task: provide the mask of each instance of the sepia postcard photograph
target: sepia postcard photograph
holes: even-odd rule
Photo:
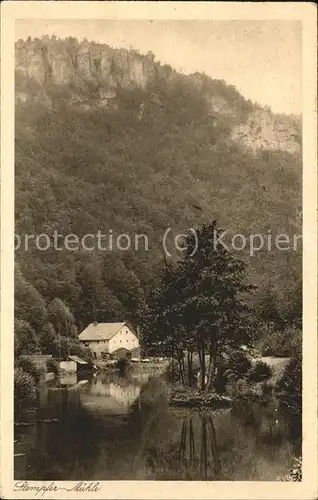
[[[44,498],[148,499],[245,498],[317,498],[317,274],[316,7],[312,3],[137,2],[3,2],[1,24],[1,497],[5,499]]]

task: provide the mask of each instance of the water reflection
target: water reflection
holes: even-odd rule
[[[67,374],[68,373],[61,375],[59,381],[61,386],[71,386],[75,385],[78,381],[78,377],[77,373],[73,373]]]
[[[118,377],[106,377],[101,376],[92,379],[89,383],[86,391],[82,395],[81,400],[84,407],[90,407],[95,411],[103,410],[104,414],[111,413],[128,413],[132,405],[140,396],[140,385],[124,378]]]
[[[221,480],[221,464],[216,435],[216,431],[214,426],[212,417],[207,415],[197,415],[189,417],[183,417],[179,441],[172,444],[167,450],[163,451],[154,447],[147,450],[147,456],[146,465],[148,473],[160,473],[164,475],[169,471],[172,479],[175,472],[180,479],[189,480],[193,479],[200,480],[206,480],[210,479]]]
[[[58,383],[44,386],[40,392],[40,404],[37,413],[30,417],[30,426],[15,427],[15,453],[20,454],[15,460],[15,479],[66,480],[112,480],[132,479],[147,480],[274,480],[291,466],[292,458],[299,453],[300,440],[290,435],[285,417],[277,411],[275,403],[262,407],[256,404],[246,402],[227,410],[209,413],[185,410],[170,410],[168,404],[169,386],[163,378],[139,377],[120,378],[103,373],[90,380],[84,381],[68,377],[61,379]]]

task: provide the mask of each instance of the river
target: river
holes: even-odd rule
[[[14,479],[43,480],[253,480],[271,481],[288,472],[294,457],[300,455],[301,441],[285,416],[277,410],[275,402],[261,408],[255,403],[209,413],[168,408],[169,383],[164,377],[153,374],[134,374],[127,378],[101,373],[88,381],[79,381],[72,375],[58,381],[43,385],[40,390],[38,408],[23,418],[29,425],[15,425],[15,452]]]

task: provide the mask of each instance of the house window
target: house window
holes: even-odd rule
[[[89,342],[86,342],[84,343],[85,347],[89,347]]]

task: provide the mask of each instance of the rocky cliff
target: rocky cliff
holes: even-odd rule
[[[16,44],[16,101],[18,105],[37,100],[49,107],[53,106],[52,96],[66,100],[85,112],[93,108],[117,109],[119,95],[126,91],[141,91],[137,99],[135,94],[133,98],[137,116],[140,121],[149,105],[163,106],[163,102],[157,90],[159,81],[172,86],[187,85],[190,99],[193,91],[199,92],[205,97],[208,109],[213,121],[224,119],[230,128],[229,139],[238,143],[256,153],[260,150],[285,151],[299,156],[301,149],[301,127],[299,118],[286,116],[276,115],[269,109],[263,108],[244,99],[233,86],[198,73],[188,76],[180,75],[170,67],[156,62],[154,54],[141,55],[135,50],[114,49],[108,46],[85,41],[80,43],[72,37],[66,40],[44,37],[40,39],[19,40]]]
[[[258,109],[249,114],[245,123],[242,123],[233,127],[231,135],[232,139],[239,142],[246,147],[256,152],[260,150],[279,150],[286,151],[292,154],[299,154],[301,147],[301,139],[300,120],[292,117],[273,114],[269,109]]]

